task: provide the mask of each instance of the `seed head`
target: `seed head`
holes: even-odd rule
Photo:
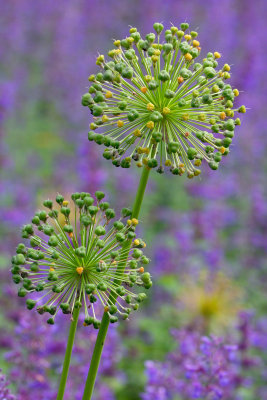
[[[116,322],[118,318],[127,319],[132,310],[137,310],[140,304],[146,297],[145,293],[133,294],[130,288],[136,285],[149,289],[152,285],[150,274],[144,271],[144,266],[149,263],[149,259],[144,255],[142,249],[146,246],[144,241],[136,236],[135,230],[139,220],[133,218],[124,223],[124,218],[131,218],[131,210],[124,208],[122,212],[122,216],[114,222],[115,212],[107,202],[102,201],[105,196],[103,192],[97,191],[94,198],[88,193],[72,193],[73,208],[67,200],[61,195],[57,196],[55,205],[50,200],[43,203],[47,210],[38,211],[34,216],[31,223],[24,226],[22,230],[22,237],[31,241],[28,248],[23,242],[17,246],[16,255],[12,257],[12,273],[14,283],[21,285],[17,294],[21,297],[29,296],[26,303],[28,309],[36,309],[41,314],[48,312],[50,316],[47,322],[53,325],[56,314],[61,309],[64,314],[72,314],[75,307],[83,307],[85,316],[84,325],[92,325],[97,329],[100,323],[96,315],[94,303],[101,303],[104,309],[109,315],[111,322]]]
[[[174,175],[181,175],[186,172],[189,178],[199,175],[201,171],[199,167],[204,159],[212,169],[216,171],[223,156],[228,155],[234,132],[235,126],[240,124],[239,118],[234,119],[235,112],[245,113],[245,107],[234,108],[234,101],[239,92],[225,81],[230,78],[230,64],[225,64],[218,69],[218,61],[221,57],[220,52],[209,53],[203,58],[199,60],[201,48],[195,32],[186,33],[189,27],[187,23],[182,23],[179,29],[173,26],[164,32],[165,40],[160,40],[164,28],[162,24],[154,23],[155,34],[150,32],[143,39],[136,28],[131,28],[129,36],[122,40],[115,40],[114,44],[115,48],[108,52],[108,59],[103,55],[98,55],[96,63],[100,68],[99,73],[90,76],[91,85],[87,93],[82,96],[82,104],[88,107],[95,121],[91,123],[88,139],[106,147],[103,154],[104,158],[109,159],[117,167],[129,168],[132,160],[136,161],[138,166],[146,165],[150,168],[156,168],[159,173],[164,172],[164,166],[169,168]]]

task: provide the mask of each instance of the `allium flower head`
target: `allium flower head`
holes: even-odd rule
[[[103,157],[112,160],[113,165],[129,168],[132,160],[136,160],[138,168],[145,164],[150,168],[155,168],[162,174],[167,166],[174,175],[181,175],[186,172],[189,178],[199,175],[201,162],[205,159],[211,169],[216,170],[223,156],[227,155],[234,135],[235,126],[240,124],[240,118],[234,119],[235,112],[245,113],[245,107],[234,108],[234,101],[239,92],[227,83],[230,76],[230,66],[226,64],[218,68],[218,60],[221,56],[220,52],[208,53],[203,59],[199,57],[201,48],[197,32],[188,32],[188,23],[182,23],[179,28],[173,26],[163,33],[163,25],[155,22],[154,27],[156,34],[150,32],[143,39],[136,28],[131,28],[129,36],[122,40],[115,40],[113,49],[108,52],[109,61],[104,55],[98,55],[96,63],[101,69],[94,75],[88,76],[91,83],[88,93],[82,95],[82,104],[89,107],[94,120],[91,124],[88,136],[89,140],[106,146]],[[166,37],[164,41],[160,40],[162,36]]]
[[[134,285],[142,286],[147,289],[152,285],[149,273],[144,271],[144,266],[149,263],[149,259],[143,254],[142,249],[146,246],[142,239],[137,239],[135,231],[138,220],[131,217],[131,210],[123,208],[121,218],[112,223],[116,213],[107,202],[101,201],[105,196],[103,192],[95,192],[96,201],[89,193],[75,193],[71,196],[74,204],[74,218],[72,218],[70,205],[61,194],[56,197],[56,207],[51,200],[46,200],[43,204],[47,208],[36,213],[31,223],[24,226],[22,230],[22,237],[30,240],[30,248],[21,242],[17,247],[16,254],[12,259],[12,266],[13,281],[17,284],[21,284],[18,294],[21,298],[29,294],[35,294],[25,301],[28,309],[36,309],[41,314],[46,312],[51,315],[47,322],[54,325],[54,319],[60,308],[64,314],[72,314],[75,308],[79,308],[83,306],[85,315],[84,325],[93,324],[96,329],[101,322],[97,319],[94,302],[102,303],[105,311],[109,313],[110,321],[115,323],[120,315],[125,320],[132,310],[137,310],[140,304],[146,297],[145,293],[134,294],[129,290]],[[127,222],[122,221],[128,216]]]

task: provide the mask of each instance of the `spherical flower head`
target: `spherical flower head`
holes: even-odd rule
[[[96,63],[101,70],[88,78],[91,84],[88,92],[82,96],[82,104],[90,109],[93,119],[89,130],[88,139],[106,147],[103,154],[104,158],[109,159],[117,167],[129,168],[133,159],[140,168],[143,164],[150,168],[156,168],[157,172],[163,173],[166,166],[175,175],[182,175],[186,172],[189,179],[199,175],[201,163],[204,159],[212,170],[216,170],[223,156],[227,156],[234,134],[235,126],[240,124],[240,118],[234,118],[236,112],[245,113],[245,107],[234,108],[234,101],[239,92],[228,83],[230,66],[225,64],[219,68],[217,60],[222,56],[219,52],[209,53],[200,60],[200,42],[196,40],[197,32],[188,32],[188,24],[184,23],[178,28],[173,26],[163,34],[163,25],[155,22],[154,27],[156,34],[150,33],[143,38],[136,29],[131,28],[129,36],[122,40],[116,40],[114,44],[115,48],[108,52],[110,60],[103,55],[98,55]],[[161,40],[162,34],[166,40]]]
[[[16,254],[12,259],[12,273],[14,282],[21,285],[18,292],[19,297],[24,297],[30,295],[26,302],[28,309],[36,309],[38,313],[42,314],[46,312],[50,315],[47,322],[53,325],[55,317],[59,310],[66,314],[73,314],[74,309],[83,307],[85,316],[84,325],[92,325],[97,329],[100,324],[94,305],[100,303],[108,314],[112,323],[116,322],[118,318],[127,319],[131,311],[139,309],[139,305],[146,297],[146,293],[133,294],[131,288],[135,285],[149,289],[152,285],[150,274],[145,271],[145,265],[149,264],[149,259],[144,255],[142,249],[146,246],[144,241],[136,236],[135,231],[139,221],[135,218],[131,218],[131,210],[126,208],[122,210],[121,217],[114,221],[115,212],[107,202],[102,201],[105,193],[98,191],[93,198],[89,193],[74,193],[69,202],[61,195],[56,196],[56,206],[51,200],[47,200],[43,203],[46,209],[37,212],[34,216],[31,223],[24,226],[22,230],[22,238],[30,240],[30,248],[21,242],[17,247]]]

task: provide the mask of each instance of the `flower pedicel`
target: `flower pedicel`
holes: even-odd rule
[[[113,165],[129,168],[133,159],[139,168],[146,164],[149,168],[155,168],[161,174],[167,166],[175,176],[187,173],[188,179],[201,174],[200,166],[204,159],[212,169],[216,171],[223,156],[228,154],[236,125],[240,125],[240,118],[234,118],[236,112],[245,113],[245,107],[234,108],[235,97],[239,95],[239,91],[226,82],[230,77],[230,66],[226,63],[218,70],[218,60],[221,56],[219,52],[209,53],[202,60],[196,61],[199,57],[201,48],[195,31],[186,33],[189,27],[188,23],[182,23],[179,30],[175,25],[165,31],[165,41],[159,41],[164,27],[161,23],[154,23],[156,34],[148,33],[143,40],[136,28],[131,28],[129,36],[122,40],[114,40],[114,48],[108,52],[109,62],[103,54],[98,56],[96,63],[100,68],[99,72],[88,77],[91,84],[89,91],[82,96],[82,105],[88,106],[94,118],[88,136],[89,140],[107,146],[103,154],[104,158],[112,160]]]

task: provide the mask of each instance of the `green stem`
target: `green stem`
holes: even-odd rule
[[[104,312],[99,330],[94,349],[88,374],[83,395],[82,400],[91,400],[98,369],[101,358],[102,352],[104,345],[110,321],[109,318],[108,313]],[[138,218],[146,187],[149,175],[150,169],[144,166],[143,168],[137,191],[132,210],[132,218]],[[125,247],[130,251],[130,245],[128,242]]]
[[[66,383],[68,375],[69,367],[71,359],[72,350],[75,336],[77,325],[79,317],[80,308],[78,307],[79,308],[74,308],[73,317],[70,326],[68,339],[64,362],[63,364],[63,368],[60,381],[58,392],[56,400],[63,400]]]

